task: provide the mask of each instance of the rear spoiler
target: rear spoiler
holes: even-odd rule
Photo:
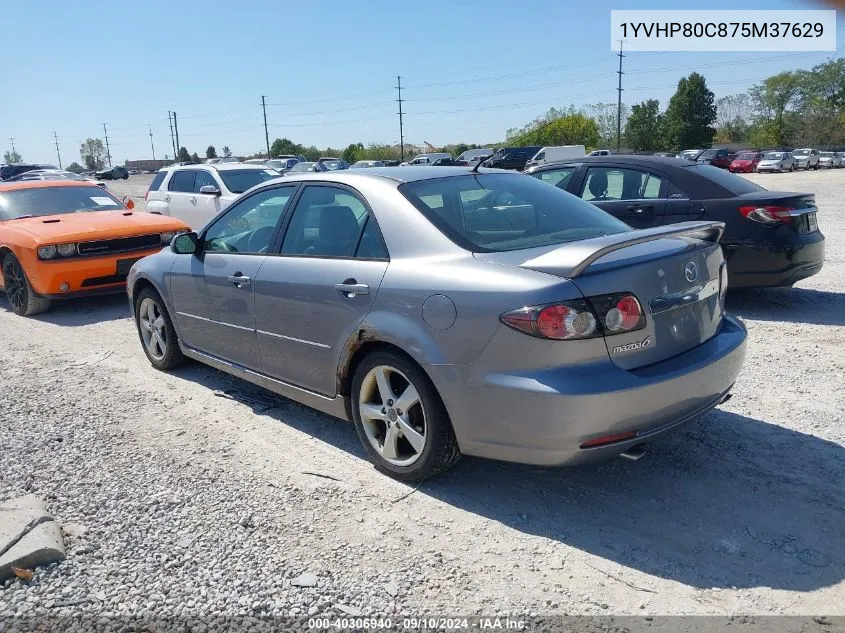
[[[716,245],[721,238],[725,227],[724,222],[691,221],[681,223],[600,237],[566,244],[566,256],[571,262],[567,277],[572,278],[579,276],[592,264],[609,253],[640,244],[665,238],[682,237],[694,238],[712,242]],[[543,264],[544,255],[521,265],[528,268]]]

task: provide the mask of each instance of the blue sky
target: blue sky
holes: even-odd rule
[[[6,52],[0,108],[0,148],[10,149],[9,136],[25,160],[56,161],[53,131],[57,133],[64,163],[79,159],[79,143],[87,137],[100,137],[107,122],[114,160],[150,158],[150,123],[157,157],[172,155],[167,110],[178,112],[181,144],[202,155],[209,144],[245,155],[265,147],[260,97],[267,95],[270,138],[287,137],[307,145],[344,147],[351,142],[399,142],[395,76],[403,75],[406,143],[488,142],[503,138],[507,128],[520,126],[552,107],[616,101],[617,59],[609,46],[611,8],[677,9],[677,2],[566,2],[562,0],[522,3],[511,0],[324,0],[299,2],[278,0],[134,0],[107,3],[85,0],[45,2],[3,2],[0,38]],[[702,73],[717,96],[743,91],[757,81],[782,70],[810,67],[832,57],[831,53],[631,53],[625,58],[624,101],[629,105],[654,96],[664,106],[680,77],[696,70]],[[786,9],[819,7],[799,0],[734,1],[710,0],[706,8]],[[845,51],[845,21],[838,19],[838,55]]]

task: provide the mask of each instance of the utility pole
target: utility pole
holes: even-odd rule
[[[108,137],[107,132],[106,123],[103,123],[104,132],[107,154],[107,156],[109,167],[112,167],[112,162],[110,152]]]
[[[617,154],[620,150],[621,144],[621,120],[622,90],[622,63],[623,57],[622,49],[624,40],[620,39],[620,48],[618,56],[619,58],[618,85],[617,123],[616,146]]]
[[[264,121],[265,138],[267,150],[267,156],[268,160],[271,158],[270,153],[270,149],[268,129],[267,123],[266,108],[265,96],[261,96],[262,101],[262,105]]]
[[[177,155],[175,141],[173,133],[173,126],[172,113],[168,110],[168,118],[170,130],[171,138],[171,142],[174,153],[174,159]]]
[[[173,121],[177,151],[176,157],[178,161],[179,154],[181,147],[179,140],[178,128],[177,117],[175,110],[172,114],[173,116]]]
[[[149,128],[149,133],[151,144],[152,156],[152,160],[155,161],[155,152],[153,139],[153,135],[150,124],[148,124]]]
[[[11,136],[9,140],[10,140],[12,151],[13,154],[17,152],[15,152],[14,138],[12,137]]]
[[[397,83],[398,97],[397,101],[399,105],[399,110],[400,142],[400,149],[401,159],[404,163],[404,146],[403,123],[403,112],[402,105],[403,101],[401,94],[401,76],[397,76]]]
[[[59,169],[63,169],[62,164],[59,147],[57,135],[55,131],[54,132],[54,137],[57,154]]]

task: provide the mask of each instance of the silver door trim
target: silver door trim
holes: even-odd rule
[[[177,310],[177,315],[191,318],[202,321],[237,329],[242,330],[254,332],[255,329],[210,319],[196,315],[190,314],[191,313],[179,312]]]
[[[331,346],[329,345],[307,340],[288,336],[266,331],[260,330],[256,330],[257,334],[262,334],[286,340],[305,344],[321,348],[327,349],[331,349]]]

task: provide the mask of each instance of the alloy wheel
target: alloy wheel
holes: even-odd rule
[[[22,268],[16,259],[10,258],[5,262],[4,269],[4,281],[7,297],[16,312],[23,312],[27,303],[27,296],[28,290],[27,285]]]
[[[362,425],[368,440],[377,453],[388,463],[399,466],[409,466],[418,460],[425,447],[427,427],[426,416],[418,391],[405,374],[392,366],[380,365],[370,370],[363,379],[360,390],[358,404]]]
[[[165,319],[159,306],[152,298],[146,297],[142,301],[139,307],[138,320],[140,333],[145,346],[151,357],[158,361],[162,360],[167,352],[168,341]]]

